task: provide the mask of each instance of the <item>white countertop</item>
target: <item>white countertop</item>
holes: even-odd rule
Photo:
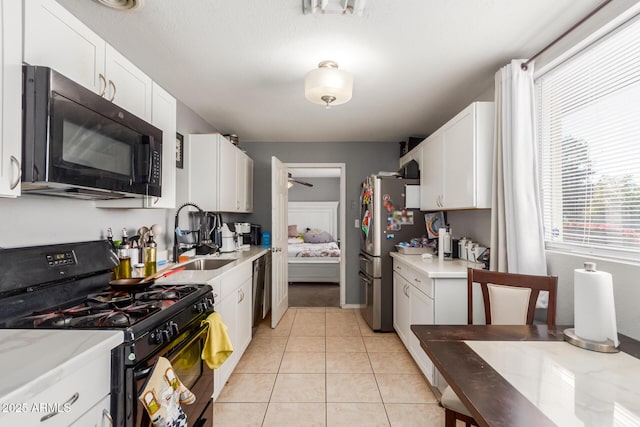
[[[559,426],[640,426],[640,360],[623,352],[612,354],[599,353],[582,349],[565,342],[465,341],[467,345],[549,418]]]
[[[61,373],[83,364],[94,357],[98,352],[109,352],[115,347],[122,343],[124,336],[122,331],[70,330],[52,330],[48,329],[28,330],[20,330],[6,329],[0,331],[0,365],[3,369],[2,378],[0,382],[0,403],[16,403],[27,400],[44,389],[44,385],[62,376]]]
[[[440,278],[467,278],[467,267],[482,269],[484,264],[471,262],[459,259],[445,260],[441,260],[435,255],[430,259],[423,259],[421,255],[409,255],[396,252],[389,253],[393,258],[397,259],[424,274],[428,277],[433,279]]]
[[[249,249],[225,253],[218,255],[197,256],[195,259],[199,258],[226,259],[236,260],[216,270],[186,270],[180,271],[163,278],[157,280],[156,283],[162,283],[166,284],[177,283],[185,284],[196,283],[200,284],[208,282],[236,267],[247,262],[252,262],[256,259],[268,253],[271,249],[260,246],[250,246]],[[179,268],[182,263],[173,265],[174,268]],[[192,259],[186,262],[194,261]]]

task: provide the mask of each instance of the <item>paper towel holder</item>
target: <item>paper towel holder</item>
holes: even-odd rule
[[[565,341],[578,347],[593,351],[605,353],[616,353],[620,351],[615,345],[615,344],[610,338],[605,341],[595,341],[586,339],[579,337],[575,334],[575,328],[568,328],[563,331]],[[596,271],[596,264],[592,262],[584,262],[584,269],[588,271]]]
[[[574,328],[569,328],[564,330],[564,339],[569,343],[581,348],[593,351],[605,353],[616,353],[620,351],[614,344],[612,340],[608,339],[603,342],[584,339],[577,336]]]

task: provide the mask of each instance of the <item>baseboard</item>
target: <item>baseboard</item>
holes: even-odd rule
[[[343,304],[341,307],[341,308],[346,309],[360,309],[366,306],[363,304]]]

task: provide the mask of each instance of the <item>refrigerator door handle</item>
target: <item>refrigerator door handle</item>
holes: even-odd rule
[[[373,283],[373,280],[368,277],[367,275],[362,272],[359,272],[360,277],[366,282],[369,283]]]
[[[368,258],[361,255],[359,257],[360,261],[362,261],[366,262],[370,264],[372,263],[372,260]]]

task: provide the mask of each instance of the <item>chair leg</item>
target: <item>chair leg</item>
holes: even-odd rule
[[[445,427],[455,427],[456,425],[456,412],[445,408]]]
[[[445,408],[445,427],[456,427],[456,421],[459,420],[465,423],[465,427],[479,426],[473,418],[457,412],[449,409]]]

